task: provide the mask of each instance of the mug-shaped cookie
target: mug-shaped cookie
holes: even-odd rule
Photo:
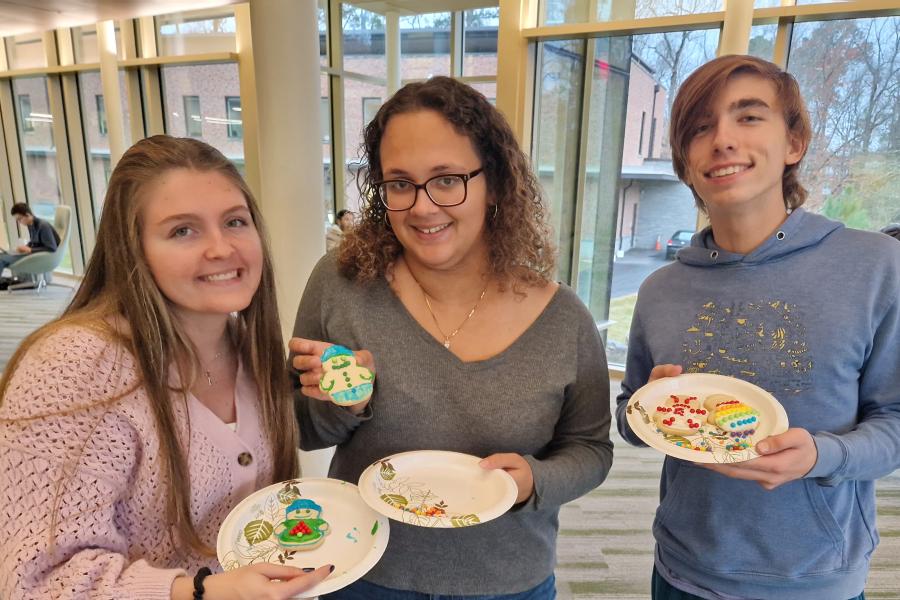
[[[733,396],[726,394],[712,394],[707,397],[704,404],[710,413],[708,420],[710,424],[717,426],[733,438],[740,439],[752,436],[756,431],[759,425],[759,413],[756,409],[741,402]]]
[[[654,414],[654,420],[660,430],[665,433],[684,436],[696,433],[707,417],[707,410],[701,407],[699,399],[695,396],[673,394],[662,404],[658,405]]]
[[[354,353],[347,348],[339,345],[332,345],[324,352],[321,358],[324,373],[319,384],[320,390],[328,395],[332,402],[341,406],[351,406],[368,400],[373,393],[374,375],[370,369],[358,365]]]

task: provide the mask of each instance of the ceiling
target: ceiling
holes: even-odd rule
[[[0,0],[0,37],[28,33],[37,33],[63,27],[70,27],[93,24],[104,20],[163,14],[195,9],[200,9],[238,3],[238,0]]]

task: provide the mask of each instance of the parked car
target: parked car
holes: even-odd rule
[[[689,244],[694,232],[687,230],[677,230],[666,243],[666,259],[673,259],[677,250]]]

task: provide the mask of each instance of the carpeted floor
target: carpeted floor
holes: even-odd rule
[[[635,600],[649,598],[649,578],[653,557],[653,544],[650,527],[658,501],[658,480],[662,457],[654,450],[630,447],[614,431],[615,459],[611,474],[604,484],[589,494],[563,507],[560,517],[559,564],[557,570],[559,600]],[[866,594],[868,600],[889,599],[900,600],[900,470],[878,483],[878,524],[882,540],[874,556]],[[4,366],[20,341],[30,332],[59,313],[72,295],[69,289],[52,286],[39,296],[25,290],[11,294],[0,292],[0,371]],[[613,398],[618,391],[618,384],[614,382]]]

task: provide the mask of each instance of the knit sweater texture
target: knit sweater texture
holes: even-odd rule
[[[173,579],[204,566],[219,570],[216,559],[178,548],[165,521],[167,484],[159,460],[159,439],[148,397],[140,383],[138,363],[126,349],[90,328],[67,326],[47,335],[33,346],[18,365],[0,407],[0,598],[7,600],[64,598],[168,600]],[[187,441],[192,519],[202,539],[214,548],[219,526],[231,509],[243,498],[270,482],[274,462],[262,435],[255,384],[239,369],[235,395],[238,428],[233,431],[193,396],[188,397],[186,411],[180,394],[171,395],[179,431]],[[248,451],[254,460],[247,466],[239,466],[238,455]]]
[[[477,526],[460,529],[432,529],[393,522],[387,552],[364,579],[386,587],[441,595],[480,595],[517,593],[535,587],[554,572],[559,506],[597,487],[605,478],[611,465],[609,384],[603,344],[592,317],[571,289],[562,285],[537,320],[508,348],[490,359],[463,363],[414,320],[383,278],[364,286],[339,275],[333,254],[323,257],[311,276],[299,308],[294,335],[372,351],[375,359],[377,381],[370,405],[359,418],[341,407],[297,394],[297,410],[304,450],[337,445],[329,476],[356,483],[366,466],[400,452],[424,449],[456,451],[483,457],[506,451],[524,456],[533,470],[535,491],[530,499],[499,518]]]

